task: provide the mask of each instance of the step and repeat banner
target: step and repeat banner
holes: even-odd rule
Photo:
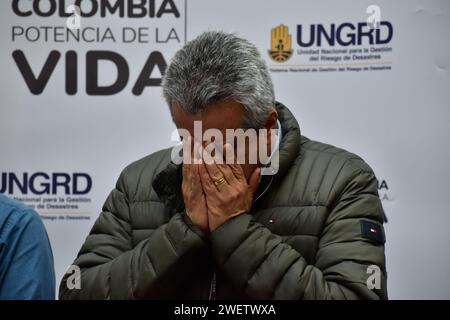
[[[276,99],[289,107],[299,121],[303,134],[312,139],[333,144],[359,154],[372,166],[379,180],[379,193],[389,221],[386,225],[387,240],[388,292],[392,299],[450,298],[450,147],[450,36],[450,1],[359,1],[162,0],[9,0],[0,2],[0,171],[0,191],[26,203],[37,210],[45,223],[52,245],[58,282],[75,257],[121,171],[129,163],[157,150],[174,144],[170,137],[174,127],[161,92],[161,77],[172,56],[187,41],[207,30],[234,32],[256,44],[269,67],[275,84]]]

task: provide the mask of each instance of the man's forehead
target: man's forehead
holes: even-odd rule
[[[222,131],[228,129],[236,129],[241,127],[243,115],[243,108],[241,104],[235,101],[229,100],[227,101],[221,101],[210,105],[203,111],[196,114],[191,114],[187,112],[176,102],[172,103],[172,111],[175,123],[177,127],[186,129],[190,131],[194,129],[194,121],[201,121],[203,131],[209,129],[217,129]]]

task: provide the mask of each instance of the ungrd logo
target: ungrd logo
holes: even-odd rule
[[[276,62],[285,62],[291,57],[293,52],[291,44],[292,42],[291,36],[289,32],[288,26],[282,24],[272,29],[271,34],[271,48],[268,52],[270,57]]]
[[[339,24],[333,23],[327,25],[323,24],[297,25],[296,43],[300,48],[319,47],[327,47],[341,46],[343,47],[361,45],[382,45],[390,43],[393,37],[394,29],[392,22],[377,20],[381,18],[380,12],[370,7],[373,13],[368,17],[366,22],[350,23],[352,22],[344,22]],[[272,29],[271,44],[271,48],[268,52],[271,59],[277,62],[283,62],[288,60],[293,55],[292,42],[288,27],[283,25]]]
[[[361,45],[366,44],[373,45],[388,44],[392,39],[394,30],[392,24],[388,21],[380,21],[378,28],[375,29],[368,26],[367,22],[352,23],[346,22],[339,24],[333,23],[329,25],[317,24],[313,24],[309,25],[309,28],[303,25],[297,25],[297,44],[301,47],[308,47],[315,46],[320,47],[324,45],[333,46],[337,45],[342,46]]]
[[[0,178],[0,193],[6,193],[13,194],[18,191],[22,194],[47,195],[55,195],[61,192],[67,195],[83,195],[89,193],[92,187],[92,177],[86,173],[77,172],[73,173],[59,172],[50,173],[42,172],[33,172],[35,173],[24,172],[20,174],[13,172],[2,172]]]

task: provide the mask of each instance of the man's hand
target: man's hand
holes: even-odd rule
[[[193,155],[193,164],[183,164],[183,175],[182,190],[186,211],[186,213],[193,223],[199,227],[204,233],[209,233],[209,228],[207,210],[206,201],[201,182],[200,175],[200,166],[198,156],[198,145],[195,145]]]
[[[255,169],[250,178],[248,184],[243,171],[239,164],[217,164],[213,159],[209,158],[209,160],[200,165],[200,177],[206,199],[206,203],[208,211],[208,216],[209,228],[211,232],[230,219],[245,212],[249,212],[251,208],[254,194],[258,186],[258,180],[260,172],[259,168]]]

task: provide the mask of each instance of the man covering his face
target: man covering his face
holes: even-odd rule
[[[68,275],[60,282],[60,299],[381,299],[387,299],[383,220],[384,215],[377,189],[377,180],[371,168],[358,156],[336,147],[311,140],[302,135],[298,122],[286,106],[275,101],[273,85],[266,64],[253,44],[232,34],[220,32],[205,32],[187,44],[175,54],[163,77],[163,93],[183,143],[182,161],[176,161],[178,151],[173,148],[161,150],[131,164],[125,168],[74,262],[81,270],[80,289],[69,289],[67,285]],[[237,134],[229,138],[227,132],[249,134],[243,139]],[[200,138],[195,135],[196,123],[201,123]],[[244,150],[244,161],[238,161],[239,150]],[[256,141],[249,138],[251,132],[255,132]],[[211,145],[220,146],[210,153]]]

